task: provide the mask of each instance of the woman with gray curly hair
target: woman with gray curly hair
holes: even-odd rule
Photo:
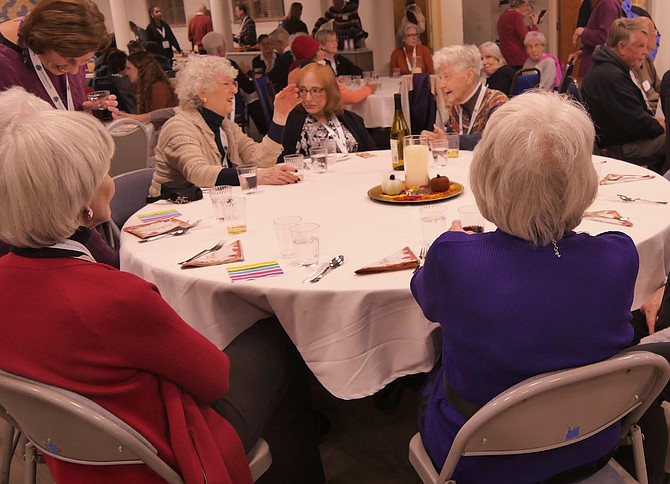
[[[446,130],[460,135],[461,149],[472,149],[479,140],[489,118],[494,111],[508,100],[507,96],[501,92],[487,87],[481,80],[482,63],[480,51],[473,45],[454,45],[443,48],[435,53],[433,58],[439,78],[439,85],[449,112],[449,116],[446,126]],[[423,134],[433,137],[443,136],[444,130],[436,125],[434,132],[424,131]]]
[[[415,24],[409,23],[405,23],[398,35],[398,47],[391,53],[390,68],[392,73],[394,69],[400,69],[400,73],[404,75],[415,73],[415,69],[421,72],[435,74],[432,57],[428,48],[421,44],[419,27]]]
[[[156,149],[156,167],[149,193],[150,197],[160,196],[161,184],[174,181],[190,182],[199,187],[211,187],[217,185],[239,185],[235,165],[253,164],[258,166],[258,183],[280,185],[298,182],[298,178],[290,167],[283,165],[273,166],[281,151],[284,126],[288,115],[299,102],[296,85],[290,85],[275,96],[273,119],[267,134],[260,143],[256,143],[226,117],[233,109],[234,96],[237,91],[237,71],[227,59],[214,56],[199,56],[190,60],[178,73],[176,92],[179,98],[181,108],[162,128]]]
[[[496,231],[481,233],[464,232],[458,220],[430,246],[424,265],[413,277],[410,288],[428,320],[441,323],[443,337],[441,366],[435,369],[424,391],[422,440],[433,462],[441,466],[458,431],[474,410],[517,383],[536,374],[585,365],[611,357],[631,344],[634,331],[629,323],[639,260],[634,242],[625,233],[609,232],[594,236],[574,231],[597,194],[597,175],[591,162],[595,127],[582,107],[553,92],[541,91],[518,96],[498,109],[492,116],[473,156],[470,179],[477,206],[486,219],[498,226]],[[542,481],[561,475],[550,482],[573,482],[577,472],[607,462],[619,439],[619,425],[615,425],[573,446],[532,454],[489,457],[462,457],[452,478],[458,481],[509,483]]]

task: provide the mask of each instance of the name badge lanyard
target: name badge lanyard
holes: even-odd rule
[[[636,85],[640,90],[644,99],[647,108],[650,112],[654,112],[649,101],[647,94],[632,70],[628,70],[631,78]]]
[[[343,131],[341,124],[337,118],[334,114],[330,119],[330,120],[335,126],[337,133],[327,124],[322,124],[325,128],[330,136],[335,140],[341,153],[347,154],[348,150],[346,146],[346,138]]]
[[[52,82],[39,58],[32,49],[28,49],[29,55],[35,72],[46,91],[49,97],[52,101],[57,109],[75,111],[74,107],[71,92],[68,75],[64,73],[66,85],[67,109],[60,96],[56,90]]]
[[[60,241],[55,244],[46,248],[50,249],[59,250],[64,250],[78,252],[79,255],[70,257],[90,262],[96,262],[89,250],[82,244],[76,241],[71,240],[67,240]]]
[[[222,167],[226,168],[230,167],[228,152],[228,146],[227,137],[222,127],[219,127],[219,131],[220,135],[221,143],[224,150],[222,162]]]
[[[404,52],[407,65],[409,72],[412,73],[413,71],[413,67],[414,67],[408,56],[406,51],[403,47],[403,52]],[[416,59],[416,45],[413,49],[413,59]]]
[[[466,134],[470,135],[472,130],[477,115],[478,115],[482,105],[485,93],[487,88],[480,83],[481,88],[475,105],[472,113],[467,133]],[[463,109],[462,106],[459,106],[459,135],[463,135],[463,124],[462,113]]]

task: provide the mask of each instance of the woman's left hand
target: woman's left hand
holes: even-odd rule
[[[107,109],[114,115],[119,113],[118,107],[118,102],[115,95],[111,94],[102,100],[96,101],[84,101],[82,104],[83,110],[92,115],[92,110],[100,104],[101,104]]]
[[[257,172],[258,178],[258,183],[262,185],[281,185],[297,183],[299,178],[295,172],[295,169],[290,166],[283,164],[279,164],[272,167],[264,168],[258,168]]]
[[[273,120],[276,124],[281,126],[285,125],[287,117],[293,109],[300,101],[296,84],[290,84],[276,95],[274,101],[274,109]]]

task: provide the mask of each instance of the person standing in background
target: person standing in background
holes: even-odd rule
[[[197,12],[190,20],[188,24],[188,35],[192,50],[204,55],[204,50],[202,42],[202,38],[208,33],[213,31],[212,19],[210,15],[207,15],[208,11],[206,5],[201,3],[197,7]]]
[[[147,35],[146,30],[136,25],[133,21],[129,21],[129,29],[133,34],[134,40],[140,42],[143,46],[147,41]]]
[[[358,13],[359,0],[333,0],[332,5],[324,14],[322,17],[317,20],[312,31],[312,36],[314,36],[321,26],[327,22],[333,19],[333,29],[341,41],[352,39],[356,47],[360,47],[360,42],[368,37],[368,33],[363,30],[360,17]]]
[[[233,40],[241,46],[256,46],[257,40],[255,22],[248,14],[248,7],[244,4],[235,5],[235,11],[234,9],[235,17],[241,22],[239,35],[233,35]]]
[[[290,7],[287,16],[282,20],[281,27],[285,29],[290,35],[300,32],[309,33],[308,29],[305,23],[301,20],[301,16],[303,11],[303,7],[301,3],[297,2],[293,2]]]
[[[524,41],[526,34],[530,31],[538,31],[538,26],[539,18],[538,14],[532,13],[534,9],[534,2],[531,0],[509,0],[510,7],[502,13],[497,22],[497,29],[500,42],[500,48],[507,63],[515,70],[519,70],[529,57],[524,45]],[[524,18],[529,15],[531,20],[531,25],[527,27]]]
[[[162,11],[160,7],[152,6],[149,10],[151,20],[146,29],[146,32],[148,41],[156,43],[162,50],[165,57],[171,61],[174,56],[172,48],[174,47],[180,54],[184,54],[172,30],[168,24],[162,20]]]

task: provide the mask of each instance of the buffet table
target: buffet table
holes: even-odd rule
[[[303,182],[287,186],[261,186],[258,193],[247,196],[248,231],[238,236],[228,236],[223,222],[215,221],[208,194],[203,200],[185,205],[168,205],[164,201],[139,210],[141,214],[173,207],[183,214],[182,219],[202,219],[200,225],[181,237],[170,237],[141,245],[132,234],[122,234],[121,268],[156,284],[169,304],[192,326],[221,348],[256,321],[275,313],[314,374],[333,395],[347,400],[371,395],[399,376],[430,370],[439,354],[440,338],[439,326],[426,320],[409,291],[412,270],[357,276],[353,272],[409,245],[418,255],[422,242],[418,206],[375,202],[366,193],[391,171],[390,151],[381,151],[366,159],[353,155],[329,166],[328,174],[307,174]],[[637,307],[662,284],[670,266],[670,205],[622,202],[616,194],[670,201],[670,183],[660,176],[649,180],[602,186],[592,210],[615,210],[632,221],[633,227],[617,226],[586,219],[576,230],[594,233],[617,229],[630,235],[640,251],[640,267],[634,303]],[[304,222],[320,223],[321,263],[341,253],[346,261],[316,284],[300,283],[314,268],[299,268],[294,261],[281,259],[272,220],[285,215],[301,215]],[[240,239],[246,261],[231,266],[276,260],[285,274],[251,281],[232,282],[224,265],[182,270],[177,263],[223,239]],[[471,153],[463,152],[438,172],[466,186],[462,195],[440,202],[446,206],[448,222],[457,216],[457,207],[475,203],[467,182]],[[601,169],[604,173],[643,174],[648,170],[607,158]],[[136,215],[126,225],[141,223]],[[430,168],[433,176],[439,169]],[[486,230],[496,229],[487,223]]]

